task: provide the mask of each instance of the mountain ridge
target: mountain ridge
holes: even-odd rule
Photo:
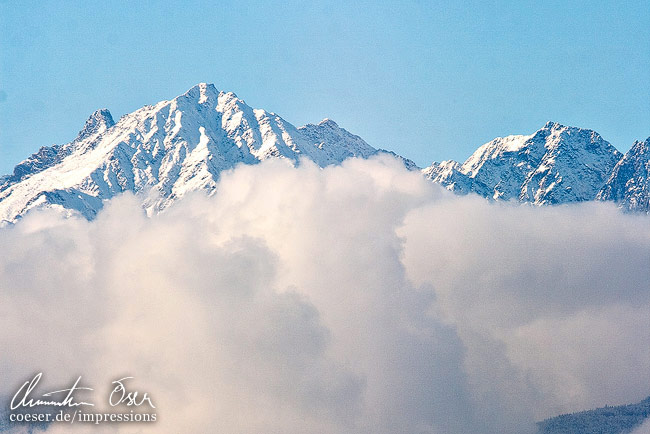
[[[323,167],[341,162],[350,157],[368,158],[379,153],[388,153],[399,159],[410,170],[421,170],[425,177],[458,194],[478,194],[491,200],[511,200],[538,205],[550,205],[593,200],[613,201],[626,210],[650,213],[648,141],[638,142],[624,156],[594,131],[549,122],[532,135],[513,135],[495,139],[481,146],[463,164],[450,160],[421,169],[410,160],[393,152],[374,148],[327,117],[318,123],[296,127],[275,113],[250,107],[233,92],[218,91],[213,84],[199,83],[175,98],[145,106],[114,121],[110,111],[104,108],[92,113],[74,140],[66,144],[43,147],[15,167],[13,173],[0,178],[0,222],[13,223],[31,209],[45,207],[60,209],[67,214],[79,213],[88,219],[94,218],[104,201],[125,191],[139,192],[154,191],[143,199],[143,205],[149,214],[159,212],[191,190],[215,190],[220,173],[239,164],[255,164],[270,158],[284,158],[296,166],[304,157]]]
[[[448,161],[433,164],[422,170],[425,176],[452,191],[463,193],[472,192],[496,200],[511,200],[542,205],[587,201],[596,199],[597,194],[623,155],[594,131],[575,127],[569,127],[553,122],[547,122],[542,128],[531,135],[515,135],[497,138],[481,146],[463,163]]]

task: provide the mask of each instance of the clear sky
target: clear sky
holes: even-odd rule
[[[4,173],[41,146],[71,141],[92,111],[105,106],[117,118],[144,105],[175,97],[200,81],[211,82],[220,90],[233,91],[253,107],[274,111],[296,126],[330,117],[374,146],[393,150],[424,166],[445,159],[464,160],[476,147],[497,136],[534,132],[548,120],[594,129],[623,152],[636,140],[650,136],[650,0],[608,1],[404,1],[398,2],[322,1],[56,1],[0,0],[0,172]]]

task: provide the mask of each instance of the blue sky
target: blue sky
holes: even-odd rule
[[[215,83],[218,89],[234,91],[251,106],[274,111],[297,126],[329,117],[374,146],[393,150],[424,165],[447,158],[464,160],[476,147],[497,136],[533,132],[549,120],[594,129],[622,151],[650,133],[650,1],[603,2],[595,1],[466,1],[460,2],[414,1],[392,2],[149,1],[125,2],[0,0],[0,172],[5,173],[40,146],[71,141],[92,111],[106,106],[116,118],[147,104],[174,97],[200,81]]]

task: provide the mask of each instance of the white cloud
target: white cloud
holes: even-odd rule
[[[132,375],[154,397],[159,416],[154,432],[411,433],[519,433],[534,429],[533,420],[597,405],[632,402],[650,394],[649,316],[650,310],[650,228],[647,217],[625,216],[605,204],[546,209],[490,204],[474,197],[452,197],[387,157],[368,161],[356,160],[322,170],[306,162],[296,169],[276,160],[224,173],[216,196],[190,195],[160,216],[145,218],[136,198],[128,195],[112,200],[94,222],[60,218],[52,212],[35,213],[0,233],[0,310],[5,326],[0,333],[0,363],[8,385],[17,385],[34,372],[43,370],[45,383],[58,386],[79,375],[97,387],[124,374]]]

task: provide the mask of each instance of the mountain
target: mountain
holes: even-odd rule
[[[254,164],[270,158],[284,158],[298,165],[301,158],[307,158],[321,167],[340,163],[348,157],[366,158],[379,153],[387,153],[401,160],[408,170],[421,170],[412,161],[391,152],[374,148],[328,119],[297,128],[274,113],[252,108],[231,92],[218,91],[212,84],[200,83],[174,99],[143,107],[114,121],[109,111],[103,108],[92,114],[76,138],[68,144],[44,147],[16,166],[12,174],[0,177],[0,225],[14,222],[31,209],[43,207],[56,208],[68,214],[78,213],[91,220],[102,207],[105,200],[125,191],[141,193],[145,210],[150,214],[162,210],[190,191],[201,190],[214,191],[221,172],[240,164]],[[539,205],[547,205],[594,200],[614,201],[624,210],[650,213],[649,158],[649,140],[638,142],[624,156],[594,131],[549,123],[531,135],[515,135],[495,139],[481,146],[463,164],[453,161],[436,162],[421,171],[425,177],[459,194],[475,193],[492,200],[512,200]]]
[[[462,165],[453,161],[434,163],[422,172],[432,181],[440,183],[450,190],[462,193],[473,192],[485,197],[497,200],[513,200],[542,205],[593,200],[612,172],[622,154],[594,131],[561,125],[557,123],[550,122],[530,136],[516,135],[495,139],[478,148]]]
[[[607,407],[575,413],[557,416],[538,423],[539,434],[590,434],[594,433],[605,434],[625,434],[630,433],[650,417],[650,396],[639,403],[612,407]]]
[[[297,128],[274,113],[252,108],[231,92],[220,92],[212,84],[200,83],[175,99],[144,107],[123,117],[116,123],[107,109],[101,109],[92,114],[75,140],[67,144],[43,148],[16,166],[12,175],[0,178],[0,222],[12,222],[31,209],[39,207],[54,207],[69,213],[79,213],[91,220],[102,207],[103,201],[125,191],[148,192],[144,205],[148,212],[159,211],[189,191],[215,188],[220,172],[241,163],[251,164],[270,158],[286,158],[298,165],[300,157],[306,157],[322,167],[339,163],[350,157],[368,157],[379,152],[360,138],[339,127],[334,121],[326,119],[316,125],[310,124]],[[404,158],[405,165],[414,164]]]
[[[615,166],[609,178],[597,195],[597,199],[615,201],[621,208],[629,210],[650,213],[650,137],[643,142],[637,141],[632,147]]]

